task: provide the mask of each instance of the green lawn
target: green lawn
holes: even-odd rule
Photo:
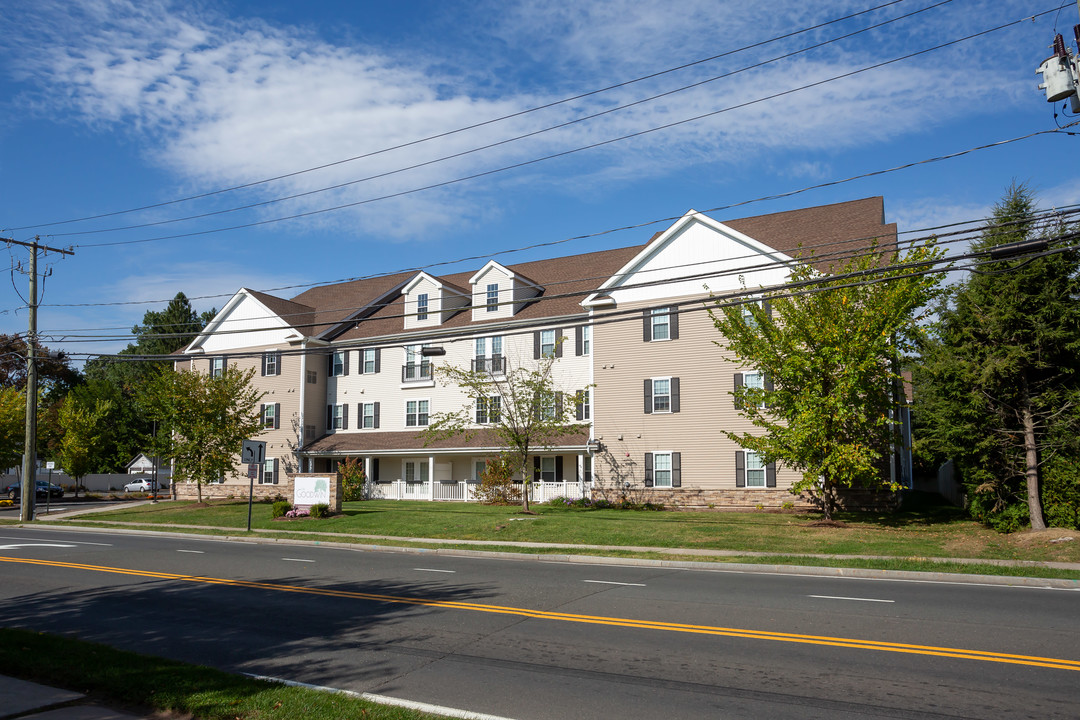
[[[524,515],[515,507],[496,507],[473,504],[394,501],[346,502],[342,514],[328,519],[271,520],[270,504],[255,504],[251,526],[256,534],[269,530],[298,537],[329,539],[324,533],[347,535],[375,535],[399,538],[428,538],[517,542],[545,542],[625,547],[674,548],[733,551],[746,553],[876,555],[905,558],[968,558],[1073,562],[1080,563],[1080,541],[1049,543],[1050,537],[1024,533],[1001,535],[967,519],[960,510],[935,505],[894,513],[852,513],[839,515],[844,527],[822,526],[819,515],[769,512],[671,512],[553,508],[545,505],[534,506],[536,515]],[[144,526],[184,525],[202,528],[227,528],[230,535],[246,531],[247,503],[231,500],[202,507],[176,502],[120,508],[65,522],[104,523],[137,523]],[[346,541],[372,542],[361,538],[340,538]]]
[[[209,668],[113,649],[103,645],[13,628],[0,628],[0,674],[84,693],[101,704],[145,716],[155,712],[165,713],[169,717],[186,716],[206,720],[336,720],[343,717],[376,720],[436,720],[437,716],[406,709],[381,705],[356,697],[262,681]]]

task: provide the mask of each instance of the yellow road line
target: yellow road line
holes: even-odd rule
[[[4,562],[100,572],[163,580],[169,580],[332,597],[511,615],[527,618],[730,637],[775,641],[963,659],[1080,671],[1080,661],[974,650],[846,638],[675,623],[546,611],[515,607],[466,602],[386,595],[353,591],[279,584],[233,579],[196,576],[75,563],[0,556],[0,562]]]

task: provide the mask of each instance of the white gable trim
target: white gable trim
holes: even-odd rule
[[[301,338],[293,327],[259,300],[246,288],[241,288],[222,308],[182,353],[186,355],[206,352],[205,346],[210,339],[220,332],[234,311],[244,303],[254,303],[260,315],[258,322],[260,331],[271,332],[284,331],[283,340],[288,341]],[[246,333],[233,331],[225,331],[230,336],[241,337]],[[247,345],[239,344],[235,347],[256,346],[265,343],[249,343]]]
[[[426,279],[442,292],[451,294],[466,298],[471,298],[470,294],[456,289],[447,285],[436,277],[424,272],[420,272],[402,288],[401,292],[406,295],[410,293],[420,282]]]
[[[542,290],[542,287],[522,276],[515,273],[505,266],[493,260],[491,260],[469,279],[469,284],[475,286],[478,281],[491,269],[497,269],[509,279],[537,290]]]
[[[614,303],[610,293],[633,283],[635,274],[641,271],[648,262],[654,258],[690,227],[696,223],[745,247],[751,253],[758,253],[775,262],[788,264],[797,262],[794,258],[707,216],[691,209],[671,226],[652,241],[631,260],[605,281],[598,289],[583,300],[580,304],[586,308],[610,306]],[[688,268],[683,271],[676,269],[676,274],[696,275],[694,268]],[[709,258],[702,258],[707,263]]]

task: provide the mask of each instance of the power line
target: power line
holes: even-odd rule
[[[786,298],[872,285],[931,274],[971,269],[970,265],[957,268],[954,264],[957,260],[973,260],[990,257],[990,249],[955,256],[917,261],[766,287],[731,291],[705,299],[699,297],[691,300],[665,302],[662,306],[671,308],[677,314],[705,311],[714,308],[735,307],[768,298]],[[279,350],[282,356],[305,355],[326,355],[344,350],[401,347],[411,339],[415,344],[416,332],[378,337],[375,342],[355,341],[353,345],[312,349]],[[259,358],[266,350],[244,352],[209,353],[204,355],[119,355],[87,354],[86,357],[101,357],[127,362],[148,361],[184,362],[221,356],[232,358]],[[598,312],[580,320],[577,324],[600,325],[640,320],[641,308]],[[530,322],[527,328],[503,328],[502,335],[522,335],[546,327],[564,327],[568,318],[562,317]],[[472,338],[478,334],[478,327],[468,327],[437,335],[428,332],[428,339],[440,342],[450,342]],[[1025,256],[1026,260],[1080,250],[1080,243]],[[1052,242],[1080,239],[1080,232],[1071,232],[1047,239]]]
[[[505,139],[425,161],[325,187],[229,208],[169,219],[91,230],[56,233],[52,237],[63,237],[91,235],[161,226],[233,213],[311,196],[437,164],[540,135],[650,102],[727,78],[811,51],[908,18],[949,3],[954,0],[941,0],[935,4],[830,39],[716,76],[674,89],[567,121]]]
[[[987,35],[1055,11],[1050,10],[997,26],[980,32],[824,79],[741,103],[651,128],[504,166],[422,186],[343,204],[284,216],[235,225],[198,231],[130,240],[93,243],[80,243],[76,247],[85,248],[119,246],[202,236],[278,223],[284,221],[305,218],[396,198],[490,176],[609,145],[714,116],[806,90],[893,64]]]
[[[821,23],[735,49],[590,91],[451,130],[336,161],[268,178],[172,200],[133,208],[66,220],[16,227],[11,230],[22,230],[81,222],[148,210],[205,198],[289,178],[406,148],[519,117],[621,88],[770,44],[816,30],[901,3],[906,0],[891,0],[882,4]]]
[[[883,246],[860,247],[853,250],[839,250],[822,255],[796,256],[791,260],[780,260],[752,265],[743,265],[723,271],[709,270],[701,273],[641,282],[620,286],[620,290],[641,288],[691,280],[704,280],[760,272],[790,266],[793,262],[830,263],[852,260],[881,252],[889,252],[888,247],[898,247],[901,243],[888,242]],[[971,229],[910,239],[902,242],[909,250],[931,242],[938,246],[950,243],[967,241],[972,233],[1032,224],[1036,233],[1040,225],[1045,228],[1055,224],[1060,225],[1062,216],[1080,214],[1080,209],[1065,212],[1055,209],[1028,219],[983,226]],[[534,303],[570,297],[580,297],[598,291],[594,288],[543,296],[533,299]],[[215,335],[232,335],[266,331],[274,328],[264,326],[260,327],[216,331]],[[115,340],[109,336],[85,336],[81,338],[64,337],[65,342],[99,342]],[[351,321],[346,317],[319,323],[303,323],[304,327],[330,327]],[[545,289],[555,285],[586,280],[603,280],[620,277],[616,274],[590,278],[582,278],[545,284]],[[166,339],[190,337],[192,333],[154,333],[144,337]],[[870,238],[861,238],[820,244],[819,246],[845,245],[857,242],[865,243]],[[409,318],[413,313],[405,312],[391,315],[379,315],[379,320]],[[714,263],[712,260],[660,268],[668,270]],[[951,262],[964,259],[971,255],[944,256],[940,262]],[[474,335],[483,331],[483,327],[471,326],[464,331]],[[759,253],[730,259],[734,260],[758,258]],[[374,308],[375,313],[393,303],[388,302]],[[336,311],[356,311],[361,308],[341,308]],[[940,237],[959,236],[942,242]],[[814,282],[829,282],[829,279],[819,279]],[[273,316],[284,319],[292,316]],[[827,278],[845,277],[831,275]]]

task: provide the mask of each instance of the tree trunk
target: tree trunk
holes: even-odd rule
[[[196,480],[197,490],[197,501],[200,505],[202,503],[201,490],[201,484],[202,484],[200,480]]]
[[[1038,457],[1034,419],[1032,411],[1030,399],[1025,391],[1021,410],[1024,432],[1025,474],[1030,523],[1033,530],[1045,530],[1046,528],[1041,506],[1039,484]]]

